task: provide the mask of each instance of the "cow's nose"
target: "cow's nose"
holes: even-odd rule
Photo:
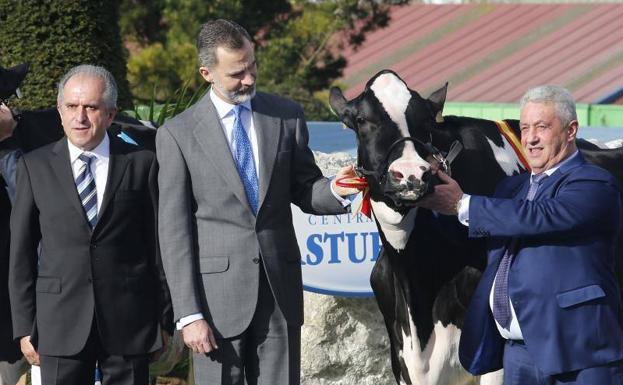
[[[430,167],[414,160],[396,160],[390,165],[388,170],[394,182],[400,184],[405,184],[412,183],[415,181],[422,181],[424,176],[429,172]]]

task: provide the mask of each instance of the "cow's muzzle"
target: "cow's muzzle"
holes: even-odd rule
[[[429,182],[433,179],[430,170],[426,170],[419,179],[413,175],[405,176],[396,172],[390,172],[384,189],[385,195],[391,197],[397,205],[410,206],[427,194],[432,192],[434,186]]]

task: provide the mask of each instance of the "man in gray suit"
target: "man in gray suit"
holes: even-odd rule
[[[159,165],[159,236],[166,274],[170,285],[178,329],[182,330],[185,343],[195,352],[195,379],[198,384],[255,384],[300,384],[300,327],[303,322],[303,306],[300,255],[292,223],[290,203],[298,205],[303,211],[318,214],[345,213],[350,201],[340,198],[357,191],[335,186],[320,173],[308,145],[308,132],[301,107],[290,100],[255,91],[256,65],[251,38],[240,25],[226,20],[215,20],[204,24],[198,36],[199,70],[204,79],[212,85],[210,92],[195,105],[169,121],[157,131],[156,143]],[[352,167],[344,167],[337,176],[354,176]]]

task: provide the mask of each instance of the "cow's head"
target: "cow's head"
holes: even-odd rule
[[[378,73],[367,82],[364,92],[350,101],[346,100],[340,89],[335,87],[331,89],[330,104],[343,123],[355,131],[358,143],[358,167],[368,181],[373,198],[389,198],[396,207],[409,207],[426,194],[432,191],[432,187],[437,183],[437,178],[433,176],[432,167],[436,166],[432,158],[434,151],[431,141],[431,132],[440,120],[447,89],[447,85],[436,91],[427,99],[422,98],[417,92],[410,90],[402,79],[393,71],[385,70]]]

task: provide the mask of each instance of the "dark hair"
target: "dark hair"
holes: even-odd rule
[[[213,68],[217,63],[216,51],[218,47],[222,47],[230,49],[241,49],[244,45],[245,40],[252,42],[251,38],[247,31],[240,25],[232,21],[221,19],[209,21],[203,24],[197,38],[197,48],[200,65],[204,66],[208,68]]]

